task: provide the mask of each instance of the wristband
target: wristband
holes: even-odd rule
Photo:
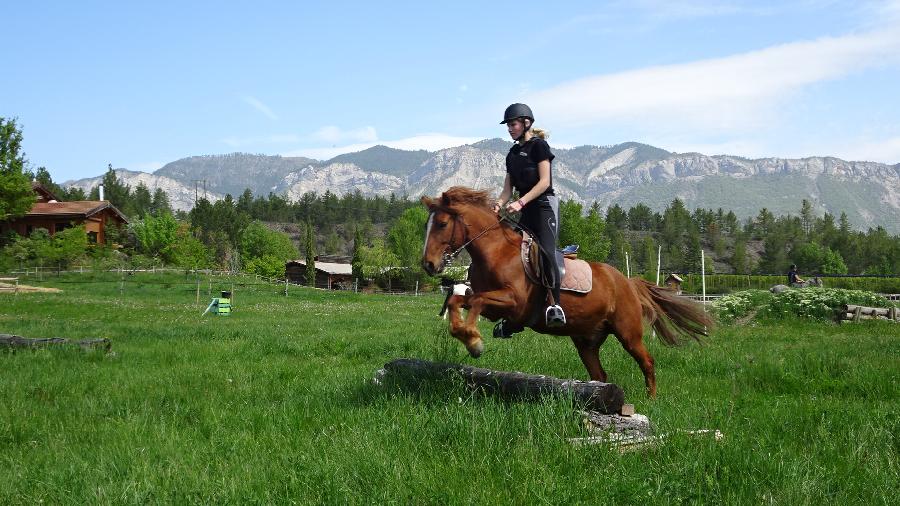
[[[526,204],[523,199],[521,199],[521,198],[517,201],[521,208],[524,208]]]

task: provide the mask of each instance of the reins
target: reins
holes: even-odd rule
[[[442,260],[443,264],[442,268],[446,268],[459,254],[464,249],[469,245],[490,231],[502,225],[504,221],[514,223],[505,216],[499,216],[497,223],[486,228],[478,234],[451,252],[450,249],[453,245],[448,244],[442,256]],[[455,235],[455,229],[457,221],[462,221],[461,215],[457,214],[454,217],[454,229],[451,234],[451,241]],[[463,221],[463,225],[468,229],[468,225]]]

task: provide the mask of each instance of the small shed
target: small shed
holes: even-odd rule
[[[315,267],[316,273],[315,286],[330,289],[350,289],[352,286],[352,267],[351,263],[320,262],[316,256]],[[286,278],[291,282],[298,284],[306,284],[306,261],[298,259],[286,262],[285,267]]]
[[[683,292],[681,286],[683,282],[683,279],[675,273],[671,273],[665,278],[664,282],[664,286],[673,290],[679,295]]]

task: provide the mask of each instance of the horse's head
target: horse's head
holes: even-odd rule
[[[440,197],[433,199],[426,196],[421,197],[421,202],[429,209],[429,216],[426,223],[423,253],[421,264],[426,273],[433,276],[442,272],[449,262],[447,257],[451,251],[459,247],[463,242],[461,234],[465,233],[462,227],[457,225],[459,218],[458,212],[450,208],[452,202],[445,192]]]
[[[480,209],[482,215],[491,216],[487,191],[478,191],[460,187],[453,187],[444,192],[440,197],[432,199],[426,196],[421,197],[421,202],[429,209],[429,217],[426,223],[425,237],[423,253],[421,264],[426,273],[433,276],[442,272],[452,259],[450,253],[459,249],[466,243],[469,232],[467,223],[471,220],[463,220],[464,216],[474,218],[470,210],[475,209]]]

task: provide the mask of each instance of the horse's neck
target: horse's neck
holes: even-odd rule
[[[490,272],[496,271],[498,267],[507,263],[517,254],[522,239],[502,223],[498,224],[492,220],[481,218],[472,228],[469,232],[471,235],[469,239],[487,230],[483,235],[469,244],[466,248],[473,262],[484,267]]]

